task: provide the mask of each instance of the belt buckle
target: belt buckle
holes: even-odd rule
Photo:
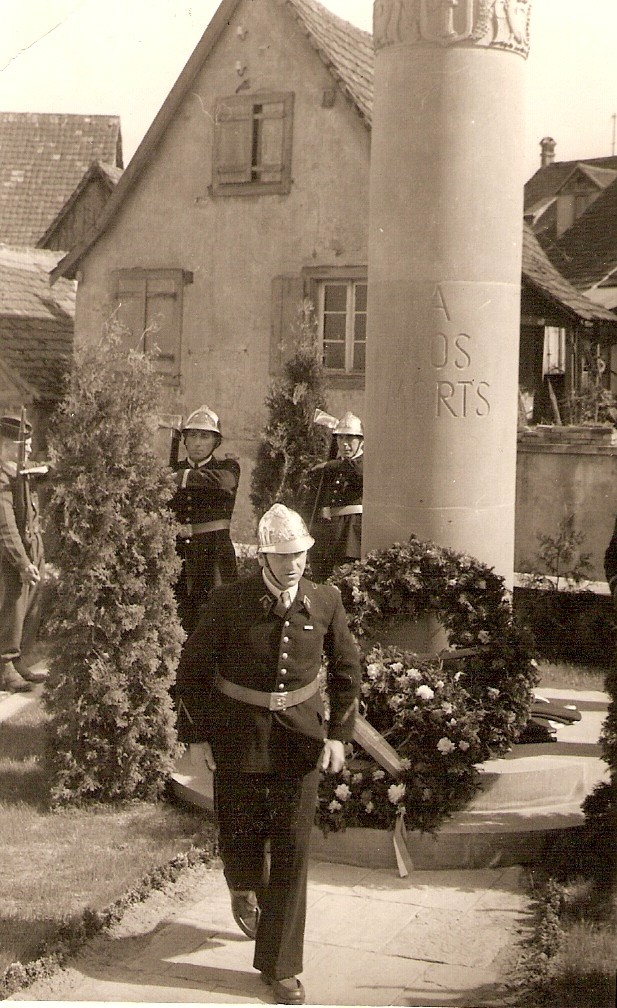
[[[288,696],[287,692],[279,694],[271,694],[269,709],[272,711],[283,711],[287,709]]]

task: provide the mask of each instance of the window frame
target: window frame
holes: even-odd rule
[[[324,311],[324,285],[328,283],[345,283],[350,286],[359,283],[368,284],[368,270],[366,266],[329,267],[305,268],[303,273],[308,291],[308,295],[314,307],[318,338],[323,349]],[[363,388],[365,383],[366,365],[366,356],[363,370],[353,370],[329,368],[324,365],[324,372],[330,385],[341,387]],[[345,355],[346,363],[353,352],[354,335],[353,328],[353,321],[355,314],[349,315],[349,292],[347,298]],[[365,332],[365,348],[367,341],[367,337]]]
[[[212,152],[212,180],[209,189],[210,194],[215,196],[287,194],[291,191],[291,161],[292,157],[294,92],[265,91],[221,97],[215,100],[213,117],[214,129]],[[239,181],[220,181],[222,151],[224,140],[222,127],[224,122],[248,123],[243,135],[240,129],[238,142],[243,148],[244,162],[237,160],[239,174],[244,167],[245,173],[254,171],[253,158],[256,141],[254,122],[265,120],[257,117],[254,111],[256,105],[283,105],[280,159],[280,178],[272,181],[249,178]],[[222,112],[226,109],[233,110],[230,118],[222,118]],[[242,116],[242,112],[250,109],[250,114]],[[233,115],[234,110],[241,114]]]

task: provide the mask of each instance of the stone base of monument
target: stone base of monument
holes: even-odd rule
[[[448,821],[433,835],[410,830],[407,834],[407,849],[415,869],[480,868],[535,862],[541,855],[545,843],[555,832],[580,826],[585,821],[580,804],[599,782],[609,779],[608,766],[601,758],[598,742],[601,725],[606,715],[607,697],[601,693],[567,693],[555,690],[543,690],[541,695],[567,703],[575,703],[581,713],[581,722],[559,728],[557,743],[518,745],[505,758],[487,761],[479,767],[482,778],[482,790],[466,808]],[[398,870],[392,831],[366,828],[352,828],[325,836],[315,827],[312,839],[312,855],[318,859],[373,868],[382,867]],[[177,765],[172,780],[175,791],[182,799],[208,809],[212,809],[212,779],[190,763],[187,753]]]

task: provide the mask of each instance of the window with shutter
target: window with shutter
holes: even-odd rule
[[[180,378],[180,356],[182,321],[183,287],[192,280],[192,275],[180,269],[131,269],[113,271],[113,293],[116,304],[116,315],[122,340],[127,348],[156,353],[157,370],[172,381]]]
[[[291,164],[293,113],[293,93],[260,93],[252,95],[234,95],[217,101],[215,111],[212,193],[219,195],[241,195],[246,194],[289,193],[291,186]]]

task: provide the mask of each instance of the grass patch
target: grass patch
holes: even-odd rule
[[[96,806],[72,810],[51,811],[48,802],[48,786],[43,761],[46,714],[36,702],[0,726],[0,888],[3,897],[0,915],[0,976],[12,962],[26,963],[36,957],[42,945],[53,941],[58,933],[86,910],[101,911],[135,886],[144,876],[192,847],[212,847],[213,825],[206,813],[166,802],[151,804],[136,802],[120,806]]]
[[[564,688],[585,691],[604,691],[605,685],[606,669],[589,665],[580,665],[568,662],[546,661],[542,659],[539,663],[540,680],[539,689],[546,688]]]

